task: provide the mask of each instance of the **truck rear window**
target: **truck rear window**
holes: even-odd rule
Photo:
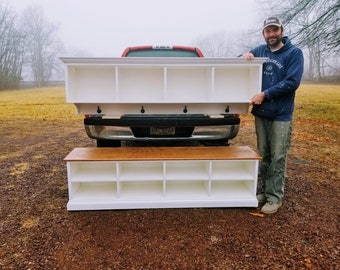
[[[144,50],[145,49],[141,50],[129,51],[126,57],[198,57],[198,54],[194,51],[179,50],[167,49],[150,49]]]

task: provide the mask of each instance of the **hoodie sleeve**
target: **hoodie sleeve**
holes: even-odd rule
[[[283,63],[285,68],[284,71],[283,79],[276,84],[264,90],[266,97],[270,99],[275,98],[282,95],[288,94],[294,91],[299,87],[301,80],[303,72],[304,60],[302,52],[300,49],[295,47],[292,51],[288,53],[286,57],[283,59],[284,63]]]

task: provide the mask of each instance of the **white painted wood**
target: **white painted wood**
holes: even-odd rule
[[[216,151],[216,159],[204,159],[200,156],[193,156],[193,149],[188,148],[190,158],[177,159],[186,156],[185,149],[181,149],[167,158],[165,156],[157,158],[158,154],[156,150],[145,153],[145,160],[142,160],[144,150],[140,148],[135,148],[136,156],[131,158],[130,149],[120,149],[121,155],[119,156],[115,153],[107,150],[91,159],[91,155],[101,150],[92,149],[89,153],[83,149],[77,153],[66,158],[68,173],[69,195],[68,210],[79,210],[161,208],[167,207],[172,208],[195,207],[256,207],[258,203],[256,197],[256,189],[259,157],[247,148],[229,148],[234,152],[228,159],[228,148],[200,148],[197,153],[206,153],[211,158]],[[219,155],[218,151],[225,152]]]
[[[60,58],[66,64],[66,99],[68,103],[75,103],[78,114],[96,114],[99,105],[103,114],[112,115],[131,113],[140,113],[141,106],[146,107],[148,113],[183,113],[183,107],[187,106],[190,113],[201,113],[218,114],[225,113],[226,106],[232,107],[230,113],[247,113],[249,100],[252,96],[261,91],[262,73],[262,65],[266,58],[257,58],[251,61],[241,58],[151,58]],[[180,110],[175,111],[176,104],[180,104]],[[164,103],[168,106],[163,107]]]

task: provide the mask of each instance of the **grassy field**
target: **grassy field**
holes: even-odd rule
[[[296,106],[296,112],[295,114],[298,119],[303,119],[306,121],[310,120],[317,121],[322,121],[327,122],[330,124],[335,124],[339,123],[340,117],[340,85],[323,85],[309,84],[305,84],[297,91]]]
[[[62,87],[51,87],[47,88],[38,88],[23,90],[0,91],[0,114],[7,119],[25,118],[30,119],[33,117],[36,119],[55,120],[79,120],[80,117],[75,114],[75,109],[72,104],[65,104],[65,89]],[[322,121],[332,125],[338,123],[340,119],[340,85],[302,84],[297,92],[295,116],[298,120],[310,121]]]
[[[15,120],[19,119],[21,120],[25,119],[30,120],[44,120],[77,121],[83,118],[78,115],[77,116],[75,107],[71,104],[67,104],[65,100],[65,89],[62,87],[50,87],[48,88],[38,88],[19,90],[0,91],[0,113],[2,117],[2,120]]]
[[[338,178],[340,175],[340,171],[337,164],[340,157],[340,150],[339,146],[340,134],[339,126],[340,120],[340,85],[321,85],[305,84],[299,89],[297,93],[294,126],[294,135],[293,146],[291,152],[305,159],[317,161],[319,160],[320,164],[324,163],[332,170],[337,171]]]

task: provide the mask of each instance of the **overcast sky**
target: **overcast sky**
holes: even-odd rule
[[[20,14],[25,7],[33,4],[42,7],[44,15],[49,22],[56,23],[59,27],[59,36],[67,48],[72,50],[76,48],[94,56],[120,56],[123,50],[128,46],[143,45],[189,45],[194,39],[220,31],[244,31],[254,28],[254,24],[258,24],[258,20],[255,0],[171,0],[49,0],[4,0],[9,6]]]

